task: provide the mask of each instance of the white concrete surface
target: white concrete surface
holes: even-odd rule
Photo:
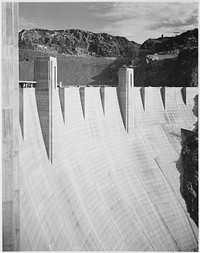
[[[18,3],[2,3],[2,84],[2,149],[2,177],[3,183],[2,192],[3,250],[10,251],[69,251],[104,251],[120,250],[129,251],[190,251],[197,250],[198,242],[198,229],[187,213],[185,204],[180,193],[180,174],[178,165],[181,147],[180,128],[193,129],[197,119],[193,112],[194,106],[194,98],[198,92],[198,88],[187,88],[183,100],[180,88],[164,88],[162,95],[160,88],[143,88],[133,87],[134,82],[130,80],[131,69],[124,72],[124,78],[120,79],[121,91],[117,93],[116,88],[69,88],[58,91],[57,82],[56,59],[46,58],[36,64],[35,73],[37,84],[36,88],[21,88],[19,97],[18,76],[18,48],[17,44],[18,24]],[[129,85],[124,89],[124,84]]]
[[[160,88],[145,88],[145,111],[141,99],[140,88],[132,87],[134,125],[131,132],[127,134],[121,115],[116,88],[111,87],[107,88],[90,87],[82,88],[82,92],[78,87],[64,89],[61,104],[58,88],[52,87],[53,132],[52,136],[53,150],[52,154],[53,164],[48,158],[43,140],[38,113],[34,88],[27,89],[25,93],[27,97],[26,107],[27,137],[20,139],[20,146],[21,210],[21,250],[91,250],[174,251],[191,251],[197,248],[198,229],[187,213],[185,205],[180,193],[179,173],[176,166],[180,153],[180,129],[182,123],[190,127],[196,120],[191,111],[181,100],[178,89],[166,89],[166,108],[164,108],[161,97]],[[189,115],[188,119],[181,114],[185,112]]]
[[[2,96],[2,115],[2,158],[2,209],[2,250],[9,251],[19,250],[20,246],[19,241],[20,233],[19,190],[19,140],[18,142],[19,134],[19,130],[18,126],[19,122],[19,86],[18,82],[19,78],[18,39],[18,3],[8,2],[2,2],[1,7],[2,20],[1,27],[1,47],[1,58],[2,74],[1,78]]]

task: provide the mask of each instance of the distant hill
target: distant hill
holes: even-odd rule
[[[136,57],[139,49],[140,45],[133,41],[128,41],[125,37],[115,36],[110,35],[106,33],[95,33],[78,29],[56,30],[32,29],[26,29],[19,32],[19,38],[20,60],[32,60],[29,58],[32,50],[35,52],[42,52],[52,54],[56,54],[56,53],[68,55],[88,56],[103,57]],[[24,51],[30,50],[29,51],[28,55],[25,55]]]

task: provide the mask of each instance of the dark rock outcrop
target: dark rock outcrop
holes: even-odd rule
[[[185,200],[187,207],[188,212],[198,227],[198,133],[195,131],[182,130],[182,149],[181,153],[183,172],[182,179],[183,177],[182,184],[182,195]]]
[[[189,48],[198,47],[198,30],[197,28],[193,30],[190,30],[174,37],[160,37],[156,39],[151,39],[151,38],[147,40],[141,45],[140,49],[147,49],[151,50],[152,53],[163,52],[171,50],[177,49],[181,50],[185,48]]]
[[[141,85],[144,86],[182,86],[180,87],[189,86],[198,86],[198,28],[188,31],[176,36],[172,37],[162,37],[155,39],[148,39],[141,45],[140,49],[139,54],[141,61],[140,65],[137,70],[141,74],[141,70],[142,68],[143,75]],[[149,58],[154,60],[149,61]]]
[[[198,86],[198,48],[186,48],[181,51],[176,57],[168,58],[170,56],[166,55],[167,56],[161,55],[164,58],[150,62],[148,65],[145,60],[136,68],[136,72],[139,72],[138,77],[139,75],[144,79],[140,83],[144,86],[170,86],[187,87],[191,87]],[[161,57],[159,55],[156,57]]]

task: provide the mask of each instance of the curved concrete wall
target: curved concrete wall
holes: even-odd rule
[[[132,88],[134,100],[132,114],[134,121],[134,126],[129,134],[125,130],[119,107],[116,88],[99,88],[95,87],[58,89],[54,87],[52,94],[52,123],[53,135],[52,163],[48,158],[44,143],[40,125],[35,88],[24,89],[25,107],[24,135],[20,140],[20,163],[21,193],[20,197],[21,227],[21,250],[110,250],[189,251],[197,249],[198,230],[196,226],[187,213],[185,204],[180,193],[179,173],[176,166],[180,153],[180,126],[191,128],[196,120],[191,111],[192,101],[189,107],[181,101],[180,89],[167,88],[165,92],[166,104],[164,109],[160,88],[145,88],[145,110],[143,106],[140,88]],[[190,94],[191,100],[194,96]]]
[[[38,69],[39,80],[44,87],[18,89],[18,50],[17,45],[18,3],[2,3],[2,70],[3,75],[2,120],[2,141],[3,145],[2,166],[3,191],[2,195],[3,227],[3,251],[60,250],[88,250],[181,251],[188,251],[197,250],[198,238],[198,229],[187,213],[185,203],[180,195],[179,162],[181,143],[180,127],[193,129],[196,121],[192,111],[194,106],[194,98],[198,92],[197,88],[142,88],[129,87],[128,99],[118,99],[116,88],[81,88],[57,89],[56,71],[45,77],[41,65]],[[128,113],[125,118],[121,113]],[[57,63],[52,59],[53,66]],[[45,66],[50,61],[46,59]],[[123,91],[120,96],[127,93]]]

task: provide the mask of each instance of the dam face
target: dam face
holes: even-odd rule
[[[198,118],[193,114],[194,98],[198,92],[198,88],[188,88],[133,87],[133,71],[129,68],[120,69],[121,77],[119,87],[77,87],[63,88],[57,86],[57,63],[55,58],[38,58],[35,63],[35,87],[18,87],[17,78],[13,79],[17,93],[15,98],[19,108],[11,104],[10,112],[4,105],[3,130],[9,125],[8,121],[15,119],[14,129],[10,128],[16,134],[14,147],[19,151],[15,152],[18,162],[13,161],[11,155],[6,159],[7,151],[4,155],[4,163],[9,166],[3,165],[3,244],[4,250],[43,251],[51,250],[56,251],[99,251],[197,251],[198,239],[198,228],[187,212],[186,204],[180,193],[180,173],[177,165],[181,151],[181,127],[192,131]],[[4,135],[4,146],[11,147],[13,135],[11,131]],[[16,164],[16,168],[8,165],[12,162]],[[6,164],[9,157],[11,162]],[[19,114],[16,118],[15,111]]]
[[[180,176],[177,166],[181,149],[181,128],[193,129],[197,119],[192,112],[193,100],[197,92],[197,88],[184,88],[185,100],[181,88],[136,88],[126,80],[124,85],[117,87],[79,87],[63,88],[57,87],[55,58],[38,58],[35,63],[35,69],[39,69],[43,74],[34,76],[37,83],[35,88],[21,88],[24,111],[23,121],[20,128],[24,131],[19,137],[20,199],[20,250],[96,250],[189,251],[197,249],[197,228],[187,212],[186,206],[180,192]],[[125,77],[133,73],[128,69],[124,68]]]

